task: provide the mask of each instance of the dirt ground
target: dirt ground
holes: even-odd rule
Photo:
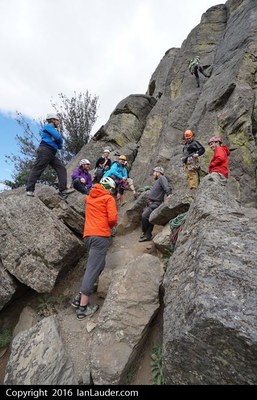
[[[72,354],[72,359],[75,369],[79,376],[84,373],[81,369],[87,360],[87,354],[86,347],[90,342],[88,339],[90,334],[90,329],[96,324],[98,312],[93,316],[82,321],[78,321],[74,314],[74,310],[70,305],[70,300],[78,291],[84,271],[84,260],[83,260],[75,269],[71,271],[59,282],[51,293],[51,297],[58,300],[57,304],[52,304],[48,305],[46,300],[46,309],[40,310],[42,314],[41,317],[49,315],[54,312],[57,313],[61,328],[63,340],[69,354]],[[161,343],[162,327],[162,314],[160,311],[159,314],[152,323],[148,337],[136,363],[137,368],[132,368],[128,377],[128,384],[140,384],[149,385],[153,384],[151,377],[151,357],[154,345]],[[112,243],[108,253],[116,252],[117,255],[121,251],[134,257],[141,255],[145,252],[155,254],[154,246],[152,242],[138,242],[141,231],[138,229],[124,236],[117,236],[112,239]],[[0,322],[1,326],[14,328],[19,318],[20,313],[24,306],[28,305],[35,309],[39,309],[38,305],[41,301],[42,306],[42,296],[29,290],[22,298],[17,300],[0,313]],[[10,353],[10,347],[2,355],[0,352],[0,384],[3,383],[6,367]],[[95,292],[93,300],[99,304],[100,308],[104,300],[98,297]],[[77,346],[77,339],[78,335],[84,342]],[[84,347],[84,354],[80,351]],[[156,229],[153,233],[157,233],[158,227]],[[108,268],[108,255],[106,268]]]

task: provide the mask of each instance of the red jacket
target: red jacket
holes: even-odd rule
[[[227,146],[223,145],[225,146],[219,146],[215,148],[213,157],[209,165],[209,173],[214,172],[220,173],[221,174],[227,178],[228,178],[228,157],[230,153],[230,151]]]
[[[115,226],[118,220],[118,214],[115,200],[111,194],[99,184],[95,184],[91,190],[88,196],[85,197],[85,221],[83,237],[90,236],[100,236],[109,237],[111,233],[111,228]]]

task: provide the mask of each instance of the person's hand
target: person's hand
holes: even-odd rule
[[[123,177],[122,180],[123,181],[125,182],[127,179],[126,177]]]
[[[199,156],[196,152],[194,155],[193,153],[193,157],[196,158]]]
[[[170,194],[166,197],[169,198],[173,197],[172,196],[172,194]]]
[[[80,178],[80,182],[84,184],[86,183],[84,182],[86,182],[84,178]]]

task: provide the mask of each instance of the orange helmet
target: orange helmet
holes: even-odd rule
[[[193,134],[191,130],[186,130],[184,134],[184,138],[187,139],[191,139],[193,136]]]
[[[119,158],[119,160],[123,160],[126,161],[127,159],[125,155],[120,155]]]
[[[218,136],[214,136],[210,138],[208,142],[208,144],[215,142],[219,142],[222,143],[222,139]]]

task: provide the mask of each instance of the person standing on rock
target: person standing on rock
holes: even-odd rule
[[[49,164],[56,172],[58,177],[59,195],[64,198],[69,194],[75,191],[74,189],[67,189],[67,172],[65,167],[61,160],[56,156],[58,149],[62,149],[63,143],[63,139],[59,133],[57,129],[59,124],[59,117],[54,114],[48,114],[46,118],[46,123],[43,127],[41,133],[41,141],[39,147],[37,151],[37,155],[36,160],[29,177],[27,183],[26,188],[26,192],[27,196],[34,197],[35,186],[37,181]]]
[[[228,178],[228,171],[229,173],[228,164],[228,157],[230,153],[229,149],[226,145],[222,145],[222,139],[218,136],[214,136],[209,139],[208,143],[210,147],[214,152],[213,157],[209,165],[209,173],[216,172],[222,175],[226,178]]]
[[[183,148],[183,154],[182,161],[185,165],[186,176],[189,189],[196,189],[199,184],[199,171],[200,167],[198,157],[205,153],[205,148],[201,145],[199,141],[195,140],[193,132],[190,130],[186,130],[184,134],[185,144]]]
[[[153,177],[155,182],[152,188],[149,193],[146,207],[143,211],[142,216],[142,233],[140,237],[139,242],[143,242],[152,240],[152,233],[154,225],[149,222],[150,214],[163,203],[165,194],[170,197],[172,190],[169,183],[167,179],[164,175],[164,168],[158,166],[153,169]]]
[[[76,308],[76,315],[78,320],[81,320],[97,311],[98,305],[91,305],[89,302],[90,295],[92,295],[95,290],[94,285],[105,266],[105,261],[112,229],[116,224],[118,220],[118,214],[115,200],[112,194],[114,193],[116,184],[113,179],[109,177],[105,177],[101,179],[100,183],[96,183],[90,191],[89,195],[85,196],[85,221],[83,238],[85,238],[88,251],[88,258],[85,273],[82,282],[80,292],[73,300],[71,305]]]

